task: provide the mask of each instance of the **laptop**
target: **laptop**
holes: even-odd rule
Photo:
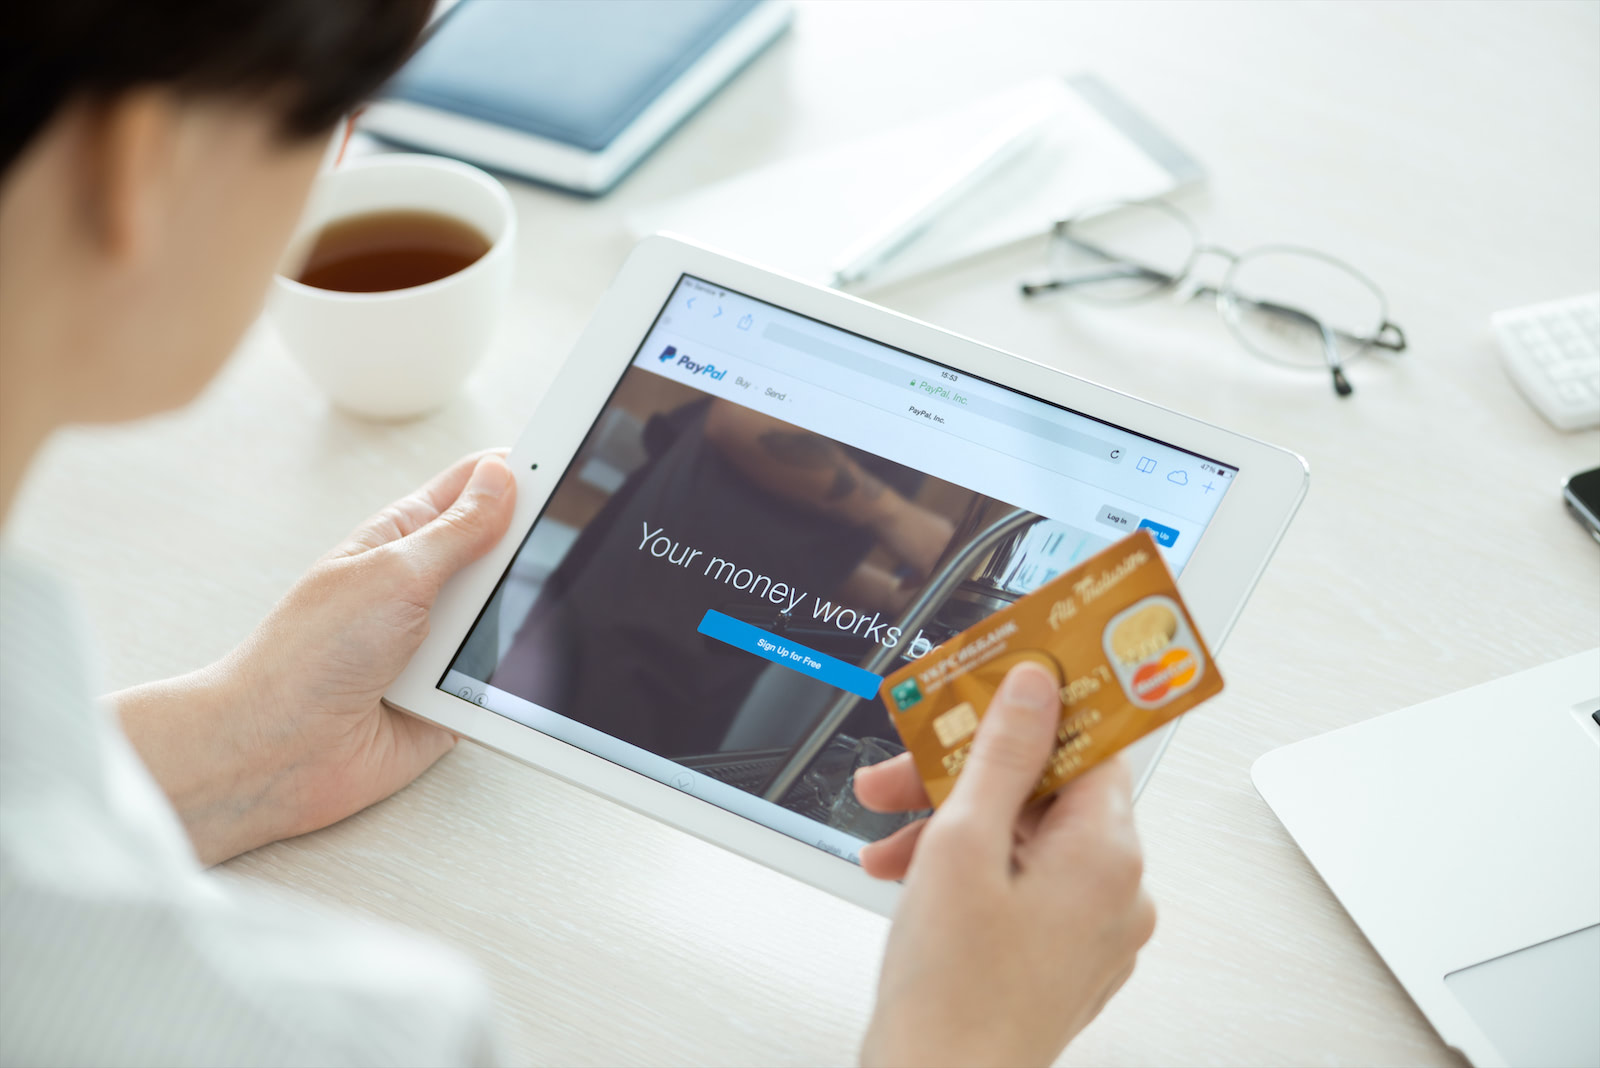
[[[1475,1065],[1600,1065],[1600,653],[1597,649],[1268,752],[1251,769],[1256,788],[1439,1034]]]

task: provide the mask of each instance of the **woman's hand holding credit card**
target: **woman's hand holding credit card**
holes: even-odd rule
[[[880,693],[936,807],[944,802],[970,754],[975,732],[1003,676],[1019,662],[1035,662],[1056,680],[1062,705],[1057,748],[1034,792],[1036,799],[1221,691],[1223,681],[1148,530],[1139,530],[885,678]]]
[[[963,772],[939,811],[860,851],[861,864],[871,876],[906,880],[880,974],[877,1007],[862,1049],[862,1064],[1049,1064],[1132,974],[1136,954],[1154,931],[1155,907],[1141,886],[1142,856],[1132,817],[1131,783],[1124,763],[1115,757],[1082,774],[1041,803],[1029,799],[1054,749],[1060,706],[1054,677],[1035,664],[1020,664],[1008,674],[980,724]],[[882,812],[928,808],[929,799],[907,753],[856,773],[856,792],[864,804]]]
[[[880,811],[914,811],[938,803],[935,814],[861,850],[861,865],[871,876],[906,881],[880,980],[878,1006],[863,1049],[863,1063],[1050,1063],[1125,982],[1155,925],[1155,907],[1141,886],[1142,856],[1132,817],[1132,786],[1118,750],[1219,691],[1222,681],[1149,535],[1141,532],[1108,549],[886,679],[882,692],[910,752],[856,773],[855,789],[864,806]]]

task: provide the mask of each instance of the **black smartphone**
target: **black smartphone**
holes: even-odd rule
[[[1563,486],[1563,496],[1568,509],[1596,540],[1600,542],[1600,466],[1571,476]]]

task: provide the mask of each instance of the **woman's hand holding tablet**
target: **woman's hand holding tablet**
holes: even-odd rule
[[[183,677],[138,686],[112,696],[126,734],[173,804],[202,863],[216,863],[266,843],[320,830],[403,788],[456,743],[449,731],[391,709],[380,698],[425,637],[432,602],[448,578],[496,544],[510,521],[516,486],[498,450],[466,456],[413,493],[370,517],[306,573],[244,643],[221,662]]]

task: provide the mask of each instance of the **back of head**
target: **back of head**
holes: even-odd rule
[[[59,110],[73,101],[113,97],[132,88],[162,87],[195,94],[271,96],[287,138],[305,138],[326,131],[388,78],[409,54],[427,20],[432,0],[46,0],[0,4],[0,175],[4,174]]]
[[[209,380],[252,319],[315,175],[323,138],[403,63],[425,27],[434,0],[21,0],[0,3],[0,375],[0,517],[4,513],[31,455],[56,426],[130,419],[185,404]]]

